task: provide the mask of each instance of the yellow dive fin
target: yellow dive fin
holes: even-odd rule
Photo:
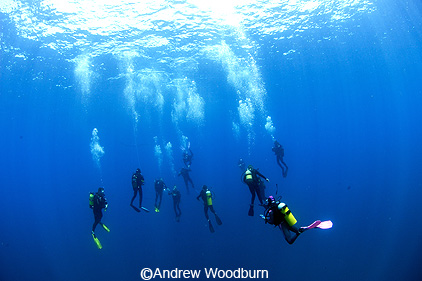
[[[108,232],[110,232],[110,229],[104,224],[102,224],[102,227]]]
[[[102,246],[99,240],[93,232],[92,234],[92,238],[93,236],[94,241],[96,244],[98,248],[98,249],[102,249]]]

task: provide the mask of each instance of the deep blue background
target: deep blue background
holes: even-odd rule
[[[198,71],[192,74],[199,94],[205,99],[203,127],[181,122],[180,128],[189,139],[194,153],[192,177],[198,190],[203,183],[212,186],[216,195],[214,205],[224,223],[214,234],[209,233],[200,203],[195,200],[195,191],[187,196],[181,177],[174,177],[166,163],[159,169],[154,153],[154,140],[159,126],[159,144],[172,141],[176,169],[182,167],[180,141],[170,121],[171,98],[167,98],[162,116],[142,117],[134,137],[134,122],[123,95],[124,79],[106,79],[118,76],[119,66],[111,55],[98,57],[93,60],[98,76],[92,86],[90,100],[84,101],[74,79],[74,65],[55,51],[40,47],[36,42],[20,38],[6,14],[1,14],[2,34],[2,51],[0,61],[0,244],[0,280],[140,280],[139,271],[145,267],[168,269],[201,269],[205,267],[267,269],[272,280],[420,280],[422,276],[420,265],[422,236],[419,217],[422,182],[421,177],[422,40],[421,7],[419,2],[401,1],[398,3],[378,3],[376,12],[355,19],[348,32],[336,33],[328,27],[312,31],[301,37],[278,41],[252,34],[250,38],[260,42],[257,61],[267,93],[265,104],[277,130],[274,136],[285,146],[285,160],[289,166],[288,178],[283,178],[271,150],[272,141],[260,122],[254,125],[255,141],[249,145],[244,131],[239,140],[233,135],[231,118],[236,114],[237,101],[222,66],[205,58],[198,61]],[[303,234],[292,247],[285,242],[280,231],[264,224],[258,217],[247,217],[249,190],[240,182],[239,157],[252,164],[271,180],[266,192],[275,193],[275,183],[301,225],[306,225],[317,219],[331,219],[335,226],[328,231],[317,230]],[[153,180],[162,176],[168,185],[177,184],[182,192],[182,215],[180,223],[175,222],[170,196],[164,195],[161,213],[136,213],[128,206],[132,193],[130,178],[137,166],[141,168],[146,180],[144,191],[145,206],[153,210],[154,199]],[[101,251],[96,249],[90,234],[93,217],[88,205],[88,193],[104,185],[110,206],[102,220],[112,230],[108,234],[98,227],[97,234],[104,247]],[[98,128],[100,141],[105,150],[99,170],[92,160],[89,145],[93,128]],[[25,60],[5,51],[8,45],[21,48],[27,56]],[[296,49],[294,54],[286,56],[274,51],[273,44],[283,50]],[[333,40],[310,40],[327,35]]]

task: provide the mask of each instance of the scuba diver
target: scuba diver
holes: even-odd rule
[[[176,222],[178,222],[180,221],[181,211],[180,207],[181,195],[180,191],[177,188],[175,184],[172,190],[168,189],[169,190],[168,194],[172,196],[173,202],[173,206],[176,217]]]
[[[238,166],[241,170],[242,172],[245,171],[246,167],[246,165],[243,159],[241,157],[238,162]]]
[[[163,190],[167,189],[167,187],[162,178],[155,180],[154,185],[156,194],[155,201],[155,212],[159,212],[162,200]],[[157,205],[157,200],[159,197],[159,201]]]
[[[265,185],[261,179],[262,178],[269,182],[269,179],[267,178],[263,175],[256,169],[254,169],[252,165],[249,165],[247,169],[244,173],[242,179],[244,183],[248,185],[250,191],[252,196],[251,199],[250,207],[248,213],[249,216],[254,216],[254,205],[255,197],[257,194],[261,205],[263,205],[263,200],[265,197]],[[261,178],[257,177],[260,176]]]
[[[89,198],[89,205],[91,209],[93,209],[94,218],[94,222],[92,228],[92,236],[98,248],[98,249],[102,249],[102,246],[98,238],[96,237],[95,232],[96,227],[99,223],[107,232],[110,232],[109,228],[104,224],[101,221],[101,220],[103,216],[102,211],[103,207],[106,210],[108,206],[107,200],[106,200],[104,192],[104,188],[100,187],[97,193],[95,193],[91,192]]]
[[[314,228],[327,229],[332,227],[332,221],[322,221],[318,220],[314,222],[308,226],[299,228],[294,225],[298,222],[297,221],[285,203],[275,200],[274,196],[269,196],[266,202],[265,208],[266,208],[265,214],[260,216],[265,220],[265,222],[279,227],[281,231],[282,231],[286,241],[290,244],[293,244],[300,234],[307,230]]]
[[[282,145],[276,140],[274,142],[274,146],[272,149],[276,156],[277,163],[281,168],[283,177],[286,177],[287,175],[288,167],[284,161],[283,162],[284,153],[284,149]]]
[[[186,167],[189,168],[192,163],[193,153],[190,148],[190,143],[189,141],[187,149],[182,148],[183,152],[183,161]]]
[[[214,209],[212,203],[213,195],[206,185],[203,185],[203,187],[200,193],[197,197],[197,200],[199,200],[200,196],[203,201],[204,205],[204,213],[209,225],[210,232],[213,233],[215,232],[214,228],[209,218],[208,211],[209,208],[214,215],[215,215],[215,219],[218,225],[221,225],[222,223],[221,219],[219,218]]]
[[[142,208],[142,200],[143,198],[142,185],[144,185],[144,178],[142,174],[141,175],[141,170],[138,168],[134,174],[133,172],[132,179],[132,185],[134,193],[133,197],[132,197],[130,205],[135,211],[140,212],[140,210],[133,205],[133,201],[134,201],[136,197],[138,192],[139,192],[139,208]]]
[[[192,186],[193,189],[194,187],[194,185],[192,179],[190,177],[189,172],[192,170],[189,168],[181,168],[180,172],[179,172],[178,176],[182,175],[183,178],[186,186],[187,191],[188,195],[189,193],[188,183],[190,182]]]

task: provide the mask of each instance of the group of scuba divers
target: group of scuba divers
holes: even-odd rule
[[[270,180],[251,165],[246,166],[242,158],[237,164],[242,171],[242,180],[248,187],[251,193],[251,200],[248,215],[254,217],[254,202],[257,195],[260,205],[266,210],[260,216],[265,222],[279,228],[282,232],[286,241],[290,244],[293,244],[300,234],[307,230],[315,228],[324,229],[328,229],[332,227],[332,221],[323,221],[317,220],[308,226],[302,227],[296,227],[297,220],[284,202],[281,202],[281,196],[277,199],[272,196],[266,197],[264,180],[268,182]],[[89,205],[93,209],[94,217],[94,223],[92,227],[92,236],[98,248],[102,250],[102,246],[95,233],[96,226],[99,224],[108,232],[110,232],[109,228],[101,222],[102,216],[102,209],[107,209],[108,205],[107,201],[105,197],[104,188],[100,187],[97,193],[90,192]],[[173,207],[176,218],[176,222],[180,222],[181,211],[180,206],[181,194],[175,184],[172,188],[167,187],[162,178],[155,180],[154,185],[156,194],[155,199],[155,212],[159,213],[161,204],[163,192],[165,191],[173,198]],[[132,176],[132,186],[134,193],[130,205],[137,213],[142,211],[149,212],[148,209],[142,206],[144,178],[139,167]],[[218,225],[223,224],[213,207],[213,203],[214,193],[204,184],[196,200],[202,199],[204,206],[204,212],[211,234],[215,231],[208,214],[208,209],[212,212]],[[189,175],[193,155],[189,143],[186,149],[182,148],[183,152],[183,161],[185,165],[180,171],[178,175],[183,177],[189,195],[189,189],[188,185],[190,182],[193,189],[194,185]],[[283,160],[284,154],[284,147],[275,140],[272,150],[276,156],[277,163],[281,168],[283,177],[287,176],[288,167]],[[139,194],[139,209],[132,204]]]

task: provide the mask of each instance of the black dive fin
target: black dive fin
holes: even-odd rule
[[[141,212],[138,208],[132,205],[130,206],[137,212]]]
[[[214,233],[215,231],[213,226],[210,220],[209,222],[209,228],[211,233]]]
[[[251,204],[248,212],[248,216],[254,216],[254,206],[252,205]]]
[[[215,215],[215,218],[218,225],[222,225],[222,221],[221,220],[218,216],[219,215]]]

